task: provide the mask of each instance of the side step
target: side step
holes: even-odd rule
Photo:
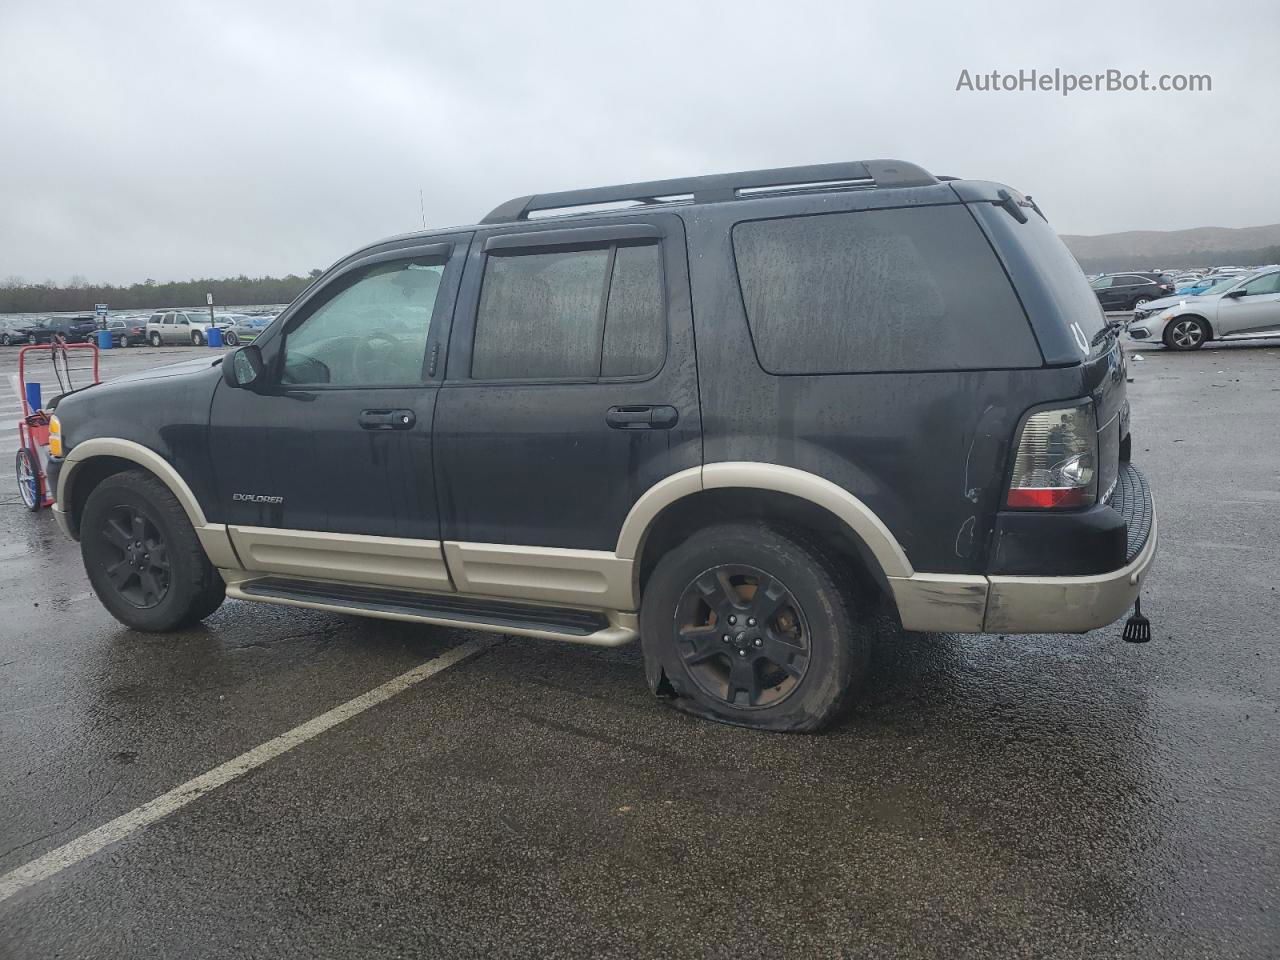
[[[227,595],[237,598],[374,616],[607,646],[619,646],[637,638],[637,633],[631,626],[613,622],[602,612],[503,600],[423,593],[405,590],[268,576],[230,583],[227,588]]]

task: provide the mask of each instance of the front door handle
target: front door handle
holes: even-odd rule
[[[370,409],[362,412],[359,418],[359,424],[363,429],[374,430],[407,430],[413,427],[416,421],[416,417],[413,410],[407,409]]]
[[[628,430],[671,429],[678,423],[679,415],[675,407],[667,405],[632,405],[610,407],[606,414],[606,422],[611,428]]]

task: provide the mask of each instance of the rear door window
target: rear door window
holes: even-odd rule
[[[635,377],[653,374],[661,367],[665,354],[666,322],[659,243],[597,245],[589,248],[491,254],[486,261],[476,322],[471,371],[473,380],[587,380]]]
[[[1043,361],[1023,309],[988,242],[963,205],[904,208],[742,222],[734,227],[732,236],[746,314],[759,361],[764,369],[776,375],[1039,367]]]

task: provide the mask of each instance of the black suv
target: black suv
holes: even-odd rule
[[[816,729],[837,713],[866,669],[872,616],[886,604],[909,630],[959,632],[1083,632],[1115,621],[1134,601],[1155,554],[1156,526],[1146,482],[1131,465],[1124,357],[1078,266],[1031,200],[1000,184],[937,178],[907,162],[867,161],[636,184],[515,198],[472,227],[402,236],[366,247],[329,268],[250,347],[97,385],[57,403],[50,470],[60,523],[80,542],[89,579],[111,614],[137,630],[174,630],[211,614],[225,597],[612,646],[640,639],[650,687],[695,714],[777,731]]]
[[[1131,311],[1148,302],[1170,296],[1174,293],[1174,285],[1161,274],[1139,273],[1127,273],[1100,276],[1090,284],[1104,310],[1121,311]]]
[[[25,328],[24,332],[32,344],[51,343],[55,336],[61,336],[66,342],[75,343],[87,341],[100,329],[97,317],[91,316],[55,317],[47,318]]]

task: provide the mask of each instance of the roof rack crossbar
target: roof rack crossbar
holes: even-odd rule
[[[518,197],[499,205],[480,222],[484,224],[526,221],[531,214],[541,211],[633,201],[645,204],[662,203],[664,197],[689,196],[695,204],[734,200],[745,192],[756,195],[777,187],[791,191],[808,186],[819,188],[844,185],[874,186],[882,188],[923,186],[939,183],[937,179],[917,165],[895,160],[867,160],[752,171],[601,187]]]

